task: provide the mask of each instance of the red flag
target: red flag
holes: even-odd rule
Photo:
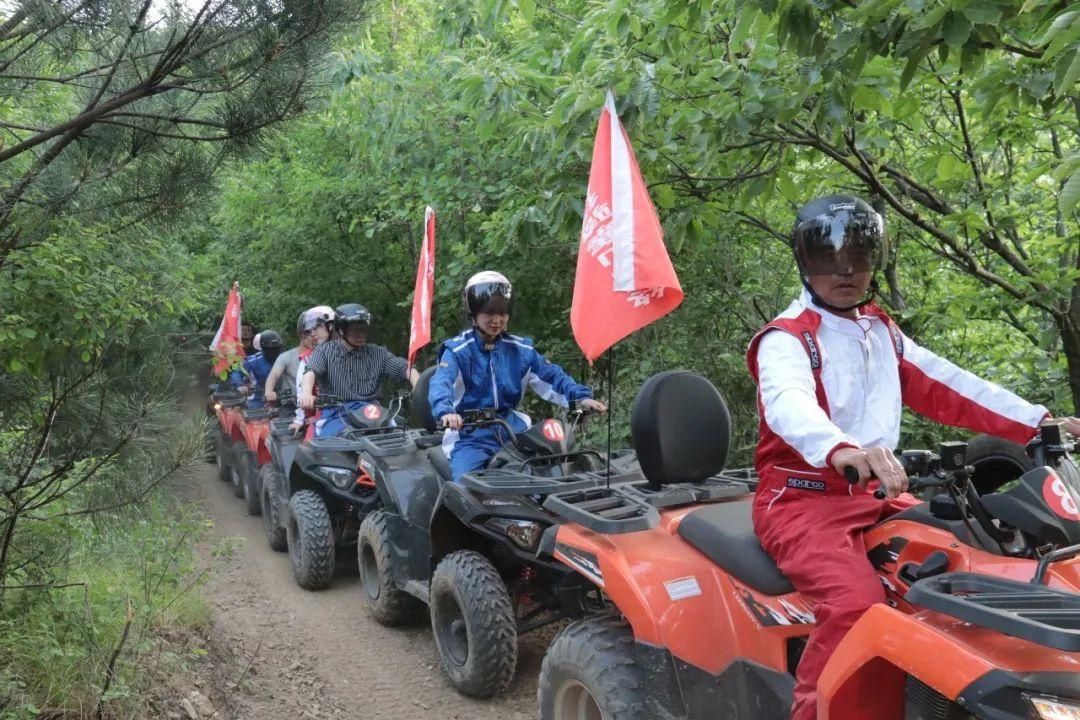
[[[425,209],[425,227],[423,244],[421,248],[415,285],[408,356],[408,363],[411,368],[416,355],[420,348],[431,341],[431,310],[434,286],[435,254],[435,212],[430,206]]]
[[[245,354],[241,340],[241,312],[242,300],[239,290],[238,282],[234,282],[230,290],[221,324],[209,348],[217,357],[214,367],[213,372],[219,375],[224,372],[239,358],[243,358]]]
[[[625,131],[618,119],[613,96],[609,91],[601,114],[594,147],[580,242],[571,313],[571,324],[575,338],[590,363],[621,339],[672,311],[682,302],[683,293],[664,244],[659,218],[650,198]]]

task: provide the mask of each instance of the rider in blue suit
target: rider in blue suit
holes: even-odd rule
[[[604,404],[592,398],[592,389],[578,383],[561,368],[536,351],[530,339],[507,333],[512,297],[512,285],[500,272],[484,271],[470,278],[463,292],[466,311],[472,320],[473,328],[443,343],[438,367],[430,382],[429,399],[433,415],[446,429],[443,442],[455,483],[464,474],[484,467],[488,461],[509,439],[499,426],[462,429],[463,421],[459,411],[493,409],[518,433],[530,427],[529,417],[516,410],[526,386],[532,387],[542,398],[564,407],[574,401],[586,409],[606,412]]]

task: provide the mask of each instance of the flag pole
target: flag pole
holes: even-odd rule
[[[614,345],[608,350],[607,387],[608,404],[607,413],[607,442],[606,465],[606,489],[610,490],[611,468],[612,438],[613,391],[614,373]]]

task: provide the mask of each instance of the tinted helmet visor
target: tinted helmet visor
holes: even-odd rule
[[[797,226],[793,235],[796,255],[803,273],[808,276],[846,274],[872,272],[880,267],[884,254],[884,231],[880,216],[875,213],[868,213],[843,210],[835,213],[820,215],[805,221]]]
[[[481,283],[470,287],[467,292],[467,302],[470,313],[474,315],[482,313],[489,314],[510,314],[512,307],[512,290],[510,284],[497,282]]]

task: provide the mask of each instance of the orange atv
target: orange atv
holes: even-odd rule
[[[233,467],[237,461],[237,455],[245,446],[244,438],[239,429],[243,408],[247,400],[246,396],[231,390],[217,390],[211,396],[212,406],[218,421],[215,442],[215,458],[219,479],[224,482],[233,482]]]
[[[266,402],[265,406],[255,409],[244,409],[237,424],[245,445],[237,447],[236,457],[234,487],[239,483],[239,493],[245,501],[246,510],[249,515],[258,516],[262,514],[262,490],[264,478],[271,469],[270,463],[272,458],[267,443],[267,439],[271,432],[271,422],[281,420],[277,423],[287,428],[296,409],[292,393],[282,393],[279,402]]]
[[[730,421],[723,398],[704,377],[680,370],[654,376],[641,388],[632,415],[632,433],[647,485],[623,485],[549,496],[544,505],[568,521],[547,533],[540,550],[576,569],[602,593],[608,610],[567,626],[553,642],[544,659],[538,692],[541,720],[622,720],[654,718],[786,720],[790,710],[795,670],[815,616],[759,544],[752,528],[749,480],[731,473],[717,475],[726,458]],[[1037,466],[1004,492],[982,498],[973,489],[963,443],[944,443],[939,454],[920,451],[903,454],[914,487],[941,491],[933,499],[891,517],[865,532],[866,550],[886,589],[887,603],[873,607],[857,622],[829,662],[820,680],[818,716],[821,720],[1015,720],[1080,718],[1080,546],[1080,476],[1057,425],[1047,425],[1031,447]]]

